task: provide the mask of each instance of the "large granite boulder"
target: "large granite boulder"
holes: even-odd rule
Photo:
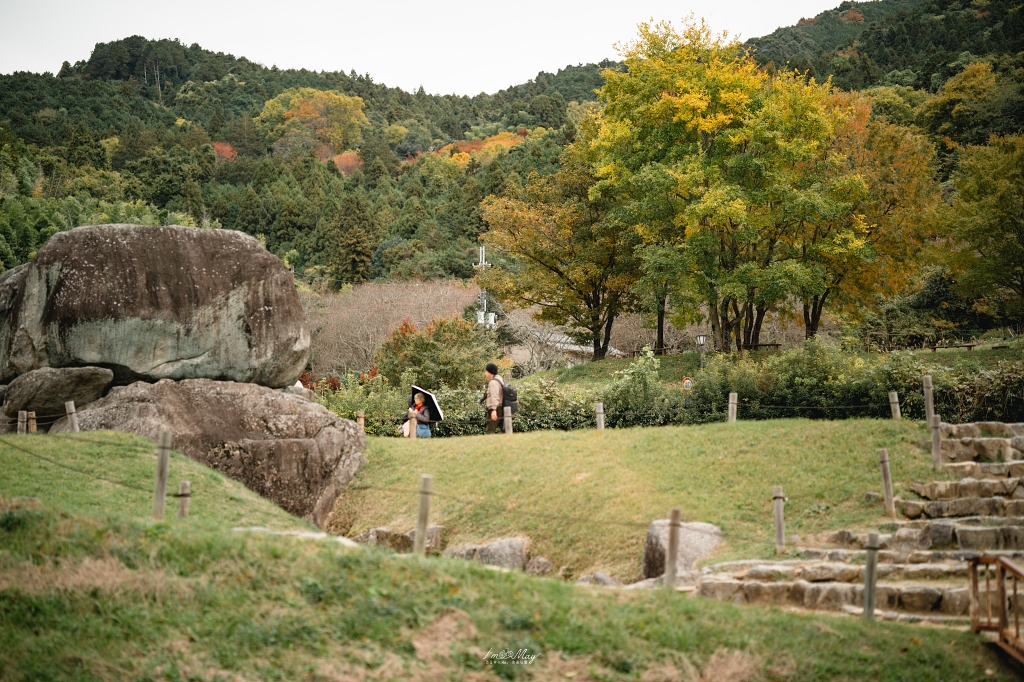
[[[77,408],[100,398],[113,381],[113,372],[109,369],[97,367],[53,368],[45,367],[20,375],[6,389],[3,401],[3,410],[7,417],[16,417],[19,411],[34,411],[39,419],[44,419],[51,415],[61,415],[65,413],[65,402],[74,401]]]
[[[341,491],[365,462],[365,438],[358,426],[299,396],[251,384],[198,379],[179,381],[163,380],[153,384],[142,382],[111,389],[107,396],[77,411],[81,431],[110,430],[129,432],[155,439],[162,429],[172,432],[173,446],[191,458],[220,471],[296,515],[323,526]],[[66,417],[53,424],[51,433],[69,431]]]
[[[678,548],[676,564],[678,572],[688,571],[694,568],[697,561],[709,555],[723,539],[723,534],[720,528],[712,524],[700,522],[680,523]],[[643,550],[642,575],[643,579],[654,578],[664,574],[669,541],[669,519],[654,520],[649,526]]]
[[[0,275],[0,382],[41,367],[97,366],[111,368],[119,385],[141,380],[204,378],[255,383],[276,388],[292,385],[306,365],[310,339],[305,319],[291,276],[282,263],[250,236],[230,230],[206,230],[174,226],[103,225],[78,228],[57,234],[38,251],[33,261]]]

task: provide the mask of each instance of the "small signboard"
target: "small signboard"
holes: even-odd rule
[[[683,390],[688,392],[692,391],[693,387],[693,380],[689,377],[685,377],[682,382],[682,386]]]

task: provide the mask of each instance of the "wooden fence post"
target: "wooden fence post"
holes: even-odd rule
[[[1002,563],[996,563],[996,584],[997,600],[999,605],[998,610],[998,624],[999,642],[1005,641],[1004,634],[1008,627],[1008,616],[1006,587],[1005,570]]]
[[[357,411],[357,422],[360,432],[365,432],[365,415],[364,411]]]
[[[932,379],[931,375],[925,375],[922,377],[925,406],[925,417],[926,425],[930,426],[934,415],[934,404]]]
[[[419,491],[419,506],[417,524],[414,540],[414,553],[424,555],[425,551],[429,515],[430,501],[433,477],[430,475],[422,474]]]
[[[938,414],[932,416],[931,427],[931,444],[933,463],[933,467],[936,472],[942,470],[941,447],[941,418]]]
[[[178,496],[178,517],[187,519],[190,499],[190,481],[183,481],[179,483]]]
[[[511,407],[506,406],[503,410],[504,414],[503,418],[504,424],[504,434],[513,434],[513,429]]]
[[[879,449],[878,452],[881,470],[886,513],[896,519],[896,514],[892,486],[890,467],[887,449]]]
[[[776,553],[779,554],[783,553],[785,545],[784,520],[784,504],[785,500],[782,486],[775,486],[773,494],[775,537]]]
[[[415,409],[411,408],[408,410],[409,428],[409,433],[408,437],[414,440],[417,436],[416,432],[418,425],[418,421],[416,418],[416,413]]]
[[[80,432],[74,400],[65,402],[65,407],[71,432],[76,433]]]
[[[735,391],[729,394],[728,413],[728,422],[730,423],[735,422],[737,417],[738,395]]]
[[[977,561],[972,560],[968,562],[969,570],[970,608],[970,615],[972,631],[976,633],[980,631],[980,600],[979,595],[978,572],[979,565]],[[988,570],[986,565],[985,570]]]
[[[18,434],[22,435],[26,434],[27,430],[27,411],[18,411]]]
[[[603,402],[596,402],[596,422],[597,430],[600,432],[604,431],[605,423],[603,406]]]
[[[37,429],[36,414],[34,411],[27,412],[28,433],[31,434],[37,433]]]
[[[674,591],[675,587],[677,572],[677,561],[679,542],[679,531],[681,519],[681,511],[677,507],[670,510],[668,549],[666,556],[664,580],[664,586],[667,590]]]
[[[169,431],[160,431],[158,439],[158,455],[155,482],[153,508],[153,518],[158,521],[163,520],[169,465],[169,458],[171,446],[171,435]]]
[[[879,546],[878,532],[870,532],[867,539],[866,550],[866,560],[864,582],[863,608],[865,619],[873,620],[876,601],[877,569],[877,558]]]
[[[889,392],[889,401],[893,420],[901,420],[901,411],[898,394],[895,390],[894,391]]]

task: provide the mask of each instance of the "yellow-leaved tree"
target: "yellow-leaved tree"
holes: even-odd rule
[[[808,336],[814,335],[826,304],[848,295],[869,296],[887,277],[871,278],[871,270],[903,268],[919,247],[921,218],[934,198],[929,146],[910,130],[882,122],[868,124],[866,101],[834,91],[830,82],[820,83],[799,72],[761,70],[740,43],[712,33],[705,23],[689,20],[679,32],[670,23],[641,24],[638,38],[621,49],[626,71],[606,70],[600,132],[592,142],[596,157],[594,194],[622,206],[616,213],[635,230],[646,246],[637,253],[657,255],[657,269],[674,275],[677,300],[701,300],[717,349],[757,347],[766,314],[802,300]],[[643,291],[665,296],[665,287],[651,287],[647,277]],[[914,169],[897,159],[903,153]]]
[[[820,84],[800,74],[783,72],[771,75],[760,69],[738,42],[712,33],[705,23],[690,20],[679,32],[669,23],[641,24],[638,39],[621,48],[626,72],[605,71],[603,126],[593,145],[598,156],[596,193],[622,203],[622,214],[646,245],[643,254],[657,254],[661,271],[689,273],[675,280],[690,289],[676,296],[694,295],[703,305],[710,322],[715,347],[726,351],[734,341],[738,348],[757,345],[766,313],[802,291],[820,289],[820,272],[802,259],[798,237],[807,225],[823,221],[844,222],[850,235],[859,230],[860,218],[849,210],[849,192],[858,190],[856,177],[831,178],[831,143],[850,113],[833,99],[830,83]],[[860,248],[856,238],[849,239],[845,248]],[[667,262],[674,257],[679,265],[673,268]]]
[[[568,147],[561,157],[560,170],[551,176],[530,175],[519,196],[489,196],[482,203],[482,214],[490,229],[481,239],[512,259],[510,266],[493,268],[478,277],[479,283],[513,306],[539,307],[538,319],[568,326],[570,335],[579,343],[592,347],[595,361],[604,358],[608,350],[612,328],[617,316],[631,307],[638,270],[634,257],[635,233],[612,216],[613,201],[592,193],[595,181],[593,170],[595,158],[591,143],[596,131],[596,123],[589,121],[582,123],[576,142]]]
[[[261,113],[253,120],[269,144],[273,143],[290,133],[304,135],[320,144],[331,146],[336,153],[353,148],[362,138],[362,131],[370,125],[363,111],[364,103],[361,97],[308,88],[292,88],[284,91],[276,97],[266,102]]]

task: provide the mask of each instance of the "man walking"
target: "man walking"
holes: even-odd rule
[[[486,393],[484,397],[486,414],[486,434],[499,433],[499,412],[502,408],[504,401],[504,380],[498,373],[498,367],[493,363],[487,363],[485,370],[487,381]]]

